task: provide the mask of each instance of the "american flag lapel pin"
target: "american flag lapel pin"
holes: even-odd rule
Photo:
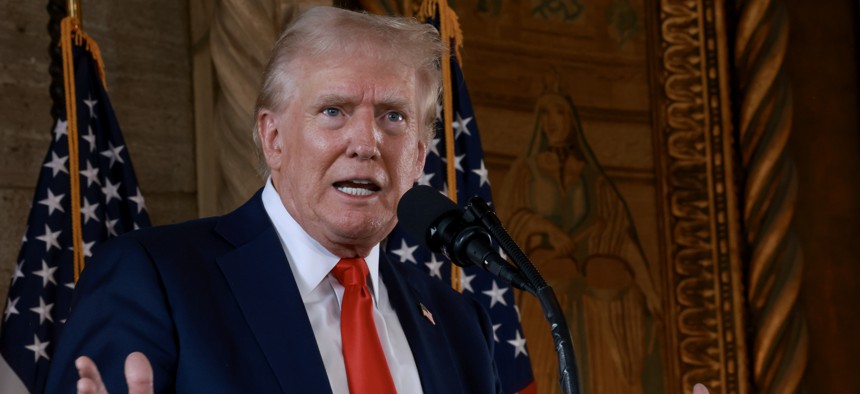
[[[421,303],[419,303],[419,306],[421,310],[422,315],[432,324],[434,325],[436,324],[433,317],[432,313]]]

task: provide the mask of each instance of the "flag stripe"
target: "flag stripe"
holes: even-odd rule
[[[27,387],[24,385],[3,357],[0,357],[0,393],[7,394],[24,394],[28,393]]]

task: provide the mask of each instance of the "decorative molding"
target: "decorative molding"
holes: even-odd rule
[[[738,79],[737,89],[740,98],[738,134],[740,157],[746,176],[743,180],[743,208],[744,240],[749,253],[746,282],[748,287],[746,295],[752,332],[750,339],[752,381],[758,393],[799,393],[808,355],[808,334],[805,321],[798,304],[803,263],[802,253],[790,225],[793,218],[797,193],[797,178],[793,161],[786,148],[791,131],[793,109],[791,89],[785,66],[785,57],[788,44],[789,24],[786,8],[782,0],[738,1],[738,22],[734,52],[734,74]]]
[[[722,1],[659,0],[658,37],[653,49],[655,57],[655,144],[660,192],[664,199],[661,206],[666,258],[669,262],[665,284],[674,295],[667,300],[670,304],[666,317],[669,354],[666,360],[675,378],[668,381],[667,392],[690,392],[694,383],[705,383],[713,393],[747,393],[745,338],[743,328],[744,308],[742,295],[741,260],[738,245],[738,216],[733,171],[730,109],[729,105],[726,39]]]

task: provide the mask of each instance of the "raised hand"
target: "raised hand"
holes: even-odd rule
[[[125,362],[124,371],[128,388],[128,394],[153,394],[153,372],[150,364],[146,356],[139,352],[133,352],[127,357]],[[78,394],[108,394],[96,365],[89,357],[83,356],[76,359],[75,364],[79,377],[76,388]]]

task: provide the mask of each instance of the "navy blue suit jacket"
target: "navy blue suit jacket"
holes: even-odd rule
[[[324,365],[293,276],[278,236],[264,209],[259,191],[250,201],[229,215],[133,232],[104,244],[87,266],[76,287],[72,310],[54,353],[46,393],[74,392],[77,375],[73,359],[84,354],[96,360],[108,389],[115,394],[127,391],[122,371],[125,357],[132,351],[143,351],[153,364],[156,392],[231,393],[331,393]],[[479,304],[411,266],[390,261],[381,254],[380,273],[411,348],[425,393],[484,393],[501,391],[493,359],[493,329],[486,312]],[[423,316],[419,304],[432,312],[435,325]]]

